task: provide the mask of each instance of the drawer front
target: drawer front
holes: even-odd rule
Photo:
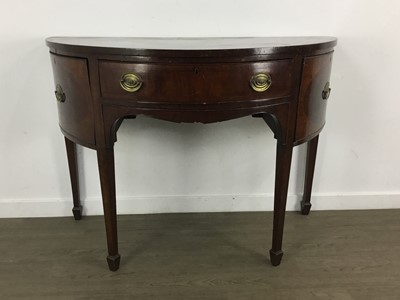
[[[292,88],[292,80],[293,60],[282,60],[246,63],[217,63],[201,64],[197,63],[191,64],[150,64],[101,61],[99,65],[101,92],[103,97],[110,99],[117,98],[137,102],[163,102],[184,104],[191,103],[199,104],[259,100],[265,100],[289,96]],[[125,74],[134,74],[140,84],[132,83],[136,88],[141,85],[136,92],[128,92],[121,86],[121,79]],[[267,74],[271,78],[261,78],[261,83],[271,84],[265,91],[255,91],[252,87],[250,82],[253,76],[260,73]],[[253,85],[257,83],[253,77]]]
[[[327,103],[330,92],[329,84],[333,54],[334,53],[329,53],[323,55],[305,58],[303,64],[303,73],[299,97],[296,132],[296,142],[298,143],[306,141],[313,137],[321,130],[325,123],[325,118]]]
[[[56,88],[56,93],[59,118],[59,125],[66,135],[85,145],[95,145],[93,108],[88,75],[87,63],[86,59],[67,57],[51,54],[51,60],[54,77],[54,81]]]

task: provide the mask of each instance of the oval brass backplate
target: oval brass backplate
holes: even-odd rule
[[[327,82],[324,87],[323,91],[322,92],[322,98],[323,100],[327,100],[329,98],[331,90],[330,86],[330,82]]]
[[[271,85],[272,84],[272,80],[271,76],[267,73],[258,73],[254,75],[253,75],[251,79],[250,80],[250,84],[253,90],[257,92],[263,92],[267,90]]]
[[[61,103],[65,102],[66,98],[66,96],[60,84],[57,84],[56,87],[55,95],[58,102]]]
[[[123,89],[128,92],[134,92],[138,91],[141,87],[143,83],[139,76],[133,73],[126,73],[121,77],[120,84]]]

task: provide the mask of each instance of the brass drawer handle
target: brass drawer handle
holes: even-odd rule
[[[62,89],[61,85],[57,84],[56,87],[55,95],[58,102],[61,103],[65,102],[66,98],[66,96]]]
[[[141,87],[143,83],[139,76],[133,73],[125,73],[121,78],[120,84],[123,89],[128,92],[134,92],[138,91]]]
[[[323,100],[327,100],[329,98],[331,90],[330,86],[330,82],[327,82],[324,87],[323,91],[322,92],[322,98]]]
[[[267,73],[258,73],[254,75],[253,75],[251,79],[250,80],[250,84],[253,90],[257,92],[263,92],[265,91],[271,86],[272,82],[271,76]]]

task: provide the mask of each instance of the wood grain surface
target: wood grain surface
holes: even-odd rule
[[[126,117],[133,118],[139,114],[171,122],[208,123],[219,122],[247,116],[262,117],[273,131],[277,142],[277,157],[274,198],[274,226],[270,261],[275,267],[280,264],[283,254],[283,230],[287,192],[293,146],[310,140],[320,133],[325,122],[326,100],[330,92],[329,79],[333,47],[337,44],[335,37],[228,38],[123,38],[53,37],[45,40],[51,55],[61,131],[70,141],[96,150],[98,156],[108,249],[107,259],[110,270],[115,271],[119,268],[120,257],[117,244],[116,201],[113,150],[118,128]],[[314,155],[309,155],[307,166],[308,179],[312,179]],[[80,207],[75,200],[74,207],[75,218],[79,217]],[[70,171],[79,168],[73,160],[69,159]],[[311,190],[312,180],[307,180],[305,190]],[[73,173],[71,177],[72,187],[77,186]]]
[[[123,254],[121,269],[114,273],[105,268],[104,249],[105,239],[103,217],[86,217],[77,223],[71,218],[11,219],[0,219],[0,299],[308,299],[400,299],[400,210],[338,211],[314,212],[309,216],[303,216],[298,213],[287,213],[285,229],[285,259],[279,268],[272,267],[269,263],[267,254],[270,244],[272,213],[228,213],[139,215],[119,216],[120,249]]]

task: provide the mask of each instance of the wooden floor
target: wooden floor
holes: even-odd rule
[[[106,253],[105,233],[102,217],[87,217],[77,222],[70,218],[12,219],[0,219],[0,299],[242,299],[396,299],[400,299],[400,210],[381,210],[377,211],[344,211],[312,212],[308,217],[295,213],[287,213],[285,232],[283,263],[278,267],[272,267],[267,257],[271,239],[272,213],[229,213],[141,215],[119,216],[120,253],[122,257],[120,270],[115,273],[108,271],[105,259]]]

